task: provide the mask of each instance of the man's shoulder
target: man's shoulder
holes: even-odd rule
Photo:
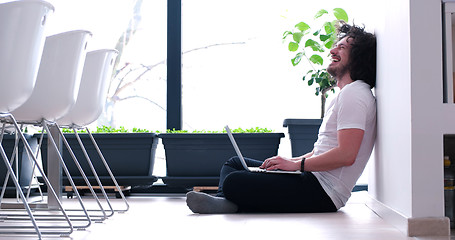
[[[361,80],[359,80],[352,82],[353,83],[347,85],[340,91],[340,95],[341,95],[357,96],[361,98],[370,98],[370,97],[374,98],[374,97],[370,88],[368,84]]]
[[[354,82],[348,85],[339,93],[338,100],[338,104],[345,106],[350,106],[356,108],[360,106],[364,106],[366,108],[371,108],[375,107],[375,103],[376,101],[374,96],[368,84],[362,81],[358,83]]]

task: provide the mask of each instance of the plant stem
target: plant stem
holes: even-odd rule
[[[321,119],[324,118],[325,110],[325,106],[326,100],[325,93],[322,93],[321,96]]]
[[[305,51],[303,51],[303,54],[307,60],[309,64],[313,70],[313,71],[317,71],[310,60],[305,53]]]
[[[322,90],[321,95],[321,119],[324,118],[325,112],[326,97],[326,93],[334,88],[337,85],[333,85],[328,88]]]

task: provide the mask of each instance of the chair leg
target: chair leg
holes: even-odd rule
[[[36,233],[41,240],[42,236],[42,235],[35,218],[31,211],[31,209],[27,201],[26,200],[15,174],[10,164],[7,156],[2,145],[0,145],[0,154],[7,168],[8,172],[11,176],[11,178],[16,188],[17,192],[18,192],[29,217],[32,223]],[[10,234],[10,233],[14,234],[17,232],[6,232],[6,234]]]
[[[90,217],[101,217],[97,220],[101,221],[105,220],[108,216],[106,214],[105,210],[104,210],[102,205],[99,200],[99,199],[94,190],[86,175],[79,162],[71,148],[68,142],[64,136],[64,135],[58,125],[55,122],[55,126],[56,126],[63,141],[75,164],[88,187],[91,192],[101,211],[103,215],[101,216],[97,215],[93,215]],[[72,185],[74,191],[78,191],[77,190],[74,185],[73,187]]]
[[[121,212],[125,212],[129,210],[129,205],[123,193],[110,168],[101,151],[93,136],[87,126],[86,129],[86,130],[89,135],[92,142],[97,151],[100,158],[104,165],[117,189],[118,192],[123,200],[123,201],[125,204],[126,208],[121,210],[115,210]]]
[[[48,134],[48,138],[50,139],[50,143],[52,146],[56,151],[60,164],[69,180],[71,185],[75,190],[76,186],[66,165],[59,151],[56,143],[50,132],[47,121],[42,121],[42,125],[44,129]],[[86,225],[78,226],[74,226],[74,228],[83,229],[88,228],[92,223],[91,219],[86,208],[78,191],[77,190],[75,192],[79,203],[81,207],[84,214],[85,215],[79,216],[80,215],[74,216],[74,215],[71,217],[81,217],[85,219],[86,219],[87,223]],[[74,221],[80,220],[78,219],[71,219]]]
[[[18,173],[19,168],[18,164],[19,160],[18,150],[19,146],[19,142],[20,138],[17,132],[16,131],[15,137],[15,141],[13,151],[13,153],[10,160],[10,164],[12,167],[13,163],[15,163],[16,171],[16,177],[19,177],[19,171]],[[26,198],[28,202],[31,191],[32,187],[32,182],[35,178],[36,180],[35,167],[35,163],[29,159],[33,159],[29,156],[28,157],[30,165],[31,163],[32,171],[32,175],[29,184],[28,183]],[[10,174],[7,171],[4,182],[2,190],[0,194],[0,203],[2,202],[1,201],[4,197],[9,179]],[[38,185],[38,189],[40,193],[41,199],[41,201],[44,201],[44,196],[42,192],[40,187]],[[16,197],[19,203],[20,200],[19,195],[19,194],[16,190]],[[35,156],[36,159],[38,159],[39,149],[39,147],[36,155]],[[4,122],[2,130],[6,127]],[[28,152],[26,150],[27,154],[28,156]],[[21,129],[22,131],[22,127],[21,125]]]
[[[32,214],[31,209],[24,195],[17,179],[9,162],[5,152],[2,145],[0,143],[0,153],[10,174],[22,201],[29,217],[30,217],[34,226],[33,227],[41,240],[42,234],[57,235],[67,236],[73,232],[73,226],[60,201],[58,203],[59,210],[62,214],[68,226],[62,226],[60,225],[56,226],[44,225],[39,228],[35,220],[42,220],[35,218],[35,214]],[[21,131],[14,117],[10,114],[0,114],[0,119],[4,119],[3,120],[14,125],[16,132],[19,136],[24,145],[24,147],[28,154],[32,159],[34,163],[38,165],[38,169],[44,180],[48,189],[48,193],[56,197],[56,194],[50,183],[44,173],[41,167],[39,167],[37,160],[33,154],[33,152]],[[32,234],[31,232],[21,231],[13,232],[4,231],[0,231],[0,234]],[[1,226],[0,229],[8,229],[13,228],[10,226]],[[70,229],[67,231],[56,231],[58,229],[66,229]],[[1,138],[3,138],[3,132],[4,128],[2,128]],[[26,228],[21,226],[14,226],[17,228]],[[54,208],[52,215],[56,213]],[[49,229],[46,231],[41,231],[44,229]],[[48,230],[50,229],[54,230],[54,231]],[[4,123],[3,127],[6,125]],[[14,218],[11,219],[14,221]]]
[[[111,214],[108,215],[108,217],[112,216],[114,214],[114,210],[107,194],[96,171],[88,154],[79,136],[76,129],[73,128],[74,133],[86,159],[92,172],[94,177],[97,182],[107,203],[110,209],[111,213]]]
[[[33,181],[37,182],[37,187],[41,197],[41,202],[44,201],[44,196],[42,191],[40,187],[40,183],[38,182],[37,177],[35,170],[36,170],[36,165],[34,162],[30,162],[32,170],[30,171],[32,172],[28,186],[27,194],[26,196],[28,201],[30,195],[33,184]],[[36,151],[35,158],[38,159],[40,154],[41,145],[43,136],[43,134],[41,134],[41,137],[38,145],[36,149]],[[31,158],[30,155],[29,158]]]
[[[10,173],[11,172],[7,171],[1,193],[0,194],[0,205],[4,197],[9,179],[10,175]],[[12,156],[10,160],[10,165],[11,167],[14,163],[17,155],[13,153],[17,152],[17,148],[18,146],[19,140],[16,133],[16,135],[15,142]],[[1,140],[3,139],[4,132],[5,126],[7,124],[3,123],[2,128],[1,136],[2,136]],[[18,194],[16,190],[17,196],[16,196],[18,199]],[[16,166],[16,171],[18,168],[18,166]],[[16,175],[17,176],[18,176],[17,172]],[[0,141],[1,142],[3,141]]]

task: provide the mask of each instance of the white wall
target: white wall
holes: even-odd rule
[[[379,201],[390,206],[405,215],[410,215],[411,211],[411,166],[411,118],[410,73],[409,4],[406,0],[388,0],[380,5],[388,7],[381,10],[383,17],[378,16],[378,20],[376,24],[377,48],[377,85],[376,89],[378,113],[378,133],[375,151],[375,160],[371,167],[369,186],[370,194]]]
[[[443,160],[442,132],[443,126],[437,120],[442,118],[442,61],[441,4],[440,0],[388,0],[379,5],[386,6],[382,11],[384,15],[376,22],[376,33],[378,41],[378,76],[377,83],[378,123],[378,133],[374,163],[372,164],[369,184],[371,196],[406,218],[439,217],[444,217],[443,180]]]
[[[443,171],[443,126],[439,121],[442,117],[443,94],[442,85],[443,81],[442,70],[442,14],[441,0],[411,0],[411,64],[412,130],[412,217],[416,218],[423,217],[444,217]]]

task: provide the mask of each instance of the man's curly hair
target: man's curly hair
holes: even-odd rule
[[[353,24],[352,26],[341,21],[338,27],[338,41],[342,39],[347,37],[355,41],[350,41],[351,46],[349,69],[350,67],[350,76],[352,80],[362,80],[369,84],[371,88],[375,87],[376,81],[376,38],[374,34],[366,32],[363,27],[360,27]]]

